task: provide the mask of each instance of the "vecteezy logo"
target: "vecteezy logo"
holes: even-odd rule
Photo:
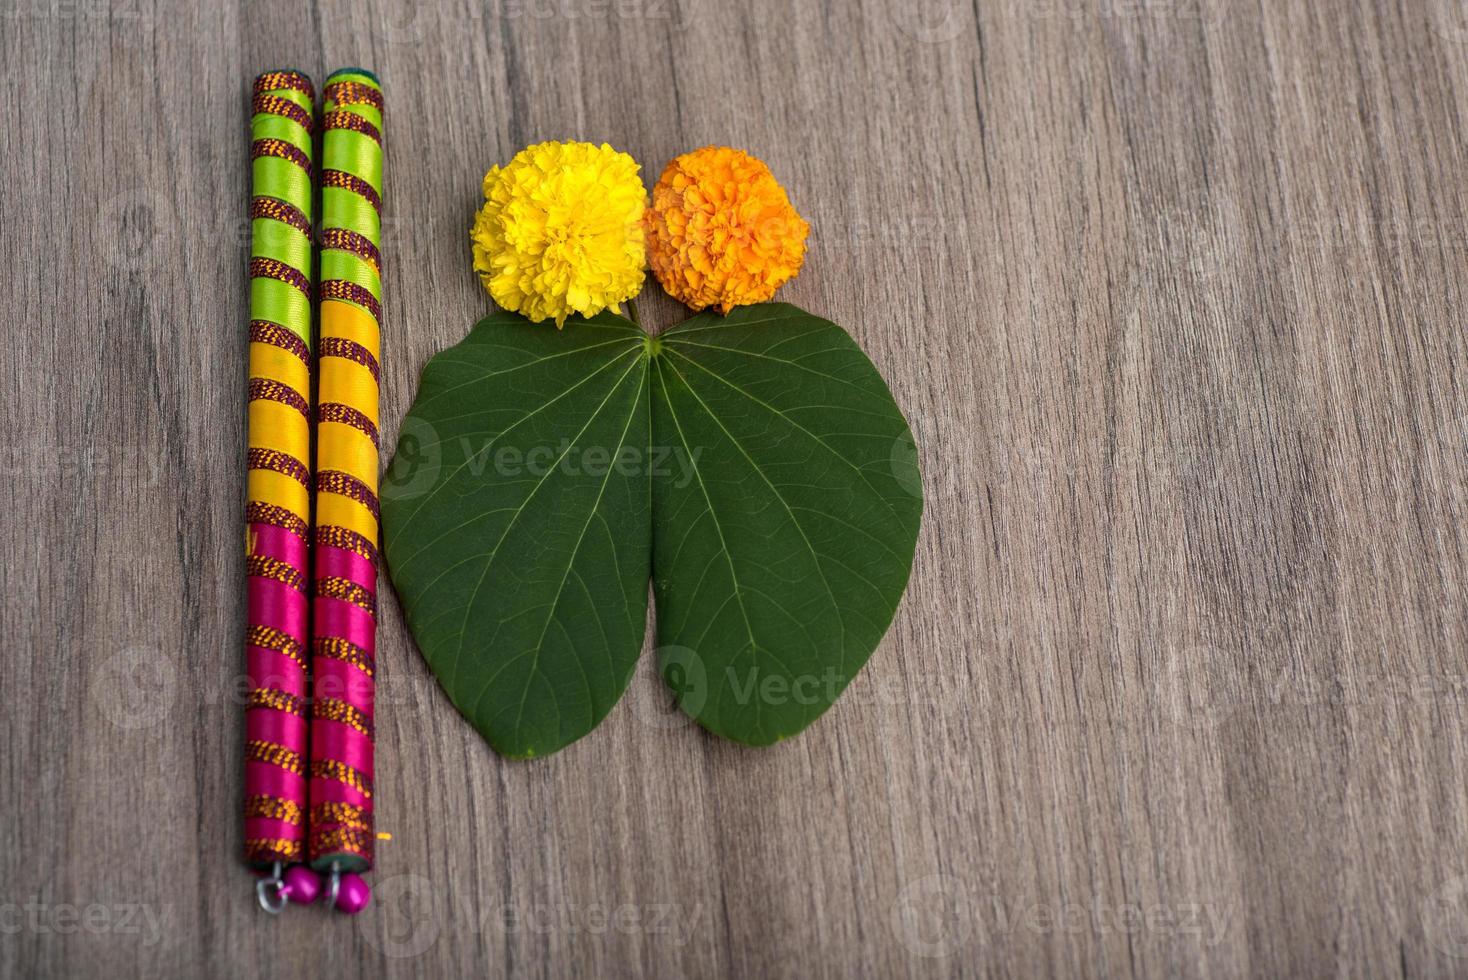
[[[1434,30],[1444,39],[1461,44],[1468,44],[1468,5],[1461,0],[1432,0],[1430,19]]]
[[[1151,701],[1158,714],[1180,727],[1204,734],[1210,733],[1232,716],[1235,706],[1216,679],[1221,653],[1206,644],[1180,647],[1166,646],[1159,649],[1151,679]]]
[[[920,43],[937,44],[952,41],[965,32],[969,26],[964,13],[970,6],[953,0],[911,0],[911,2],[890,2],[884,5],[898,31]]]
[[[641,657],[626,698],[634,715],[640,723],[653,730],[673,730],[693,724],[692,716],[703,708],[708,692],[707,674],[702,660],[693,649],[671,644],[657,648],[653,657]]]
[[[160,268],[168,257],[162,252],[169,230],[178,228],[177,215],[170,199],[159,190],[144,186],[129,189],[105,201],[98,212],[100,226],[96,240],[109,246],[108,254],[102,257],[114,272],[147,272]]]
[[[892,471],[900,487],[913,496],[921,498],[923,494],[921,474],[921,466],[915,437],[910,433],[905,433],[895,439],[891,450],[890,457]]]
[[[973,444],[973,434],[978,428],[966,415],[957,409],[947,407],[921,408],[909,415],[910,435],[905,433],[895,439],[889,453],[890,470],[901,488],[932,503],[948,499],[971,499],[984,485],[1000,482],[1003,474],[991,470]]]
[[[92,695],[100,708],[101,714],[120,729],[135,730],[151,727],[164,721],[177,696],[178,680],[176,666],[158,649],[143,646],[125,648],[102,663],[93,676]]]
[[[933,958],[950,956],[962,949],[971,941],[975,925],[977,909],[968,886],[963,880],[947,874],[933,874],[910,882],[899,893],[891,909],[891,925],[898,938],[910,951],[919,956]]]
[[[383,481],[381,492],[383,497],[396,500],[412,500],[430,492],[438,482],[442,467],[442,445],[434,426],[421,418],[410,415],[404,420],[399,436],[396,453]]]
[[[397,959],[418,957],[433,946],[439,935],[443,910],[439,908],[438,896],[428,878],[414,874],[404,874],[381,878],[375,883],[369,912],[375,909],[375,913],[358,916],[358,927],[366,942],[387,957]]]
[[[384,14],[371,25],[374,36],[389,44],[403,44],[414,45],[424,42],[437,23],[439,14],[434,5],[417,3],[383,4]]]
[[[1421,911],[1424,934],[1432,946],[1449,957],[1456,958],[1468,957],[1468,876],[1459,876],[1449,880],[1423,901]]]

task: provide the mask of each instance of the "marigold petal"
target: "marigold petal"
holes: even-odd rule
[[[711,146],[680,156],[667,166],[654,188],[645,223],[648,262],[658,280],[671,295],[698,311],[713,306],[727,313],[736,306],[767,301],[778,288],[798,273],[804,258],[809,227],[791,205],[784,190],[764,163],[738,149]]]
[[[588,317],[635,297],[643,285],[647,261],[643,223],[648,198],[635,160],[605,144],[548,141],[525,148],[503,167],[492,167],[483,180],[485,202],[469,231],[474,267],[495,302],[536,322],[554,318],[559,328],[573,312]]]

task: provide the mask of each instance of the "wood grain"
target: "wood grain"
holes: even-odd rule
[[[547,0],[174,4],[139,0],[10,0],[0,23],[6,126],[0,149],[1,294],[12,323],[0,359],[7,510],[0,554],[4,742],[0,752],[0,974],[22,976],[832,976],[1447,976],[1468,974],[1468,564],[1468,211],[1465,207],[1468,13],[1456,0],[989,0],[789,4],[724,0]],[[768,161],[816,231],[805,272],[781,296],[845,324],[876,361],[919,432],[928,504],[913,581],[888,638],[842,703],[803,736],[767,751],[740,750],[680,723],[649,671],[596,733],[550,760],[511,765],[494,756],[434,686],[390,601],[381,628],[380,853],[375,904],[357,922],[307,909],[267,921],[238,862],[248,82],[259,70],[292,65],[317,77],[346,64],[376,68],[389,93],[384,445],[412,399],[419,370],[488,307],[468,265],[466,233],[484,169],[534,139],[605,139],[642,160],[650,181],[673,154],[714,141],[747,147]],[[679,312],[650,290],[642,315],[666,326]]]

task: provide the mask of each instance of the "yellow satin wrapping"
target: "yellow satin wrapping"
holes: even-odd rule
[[[270,344],[256,342],[251,344],[249,353],[251,378],[267,378],[288,385],[309,401],[310,381],[309,368],[297,355]]]
[[[293,477],[269,470],[253,469],[248,473],[247,500],[269,503],[284,507],[303,520],[309,521],[310,505],[310,490]]]
[[[379,329],[377,324],[366,310],[351,303],[338,300],[324,300],[321,304],[321,337],[338,337],[353,340],[367,348],[375,357],[379,357]]]
[[[366,433],[347,423],[323,421],[318,426],[317,466],[319,472],[339,471],[356,478],[375,494],[378,487],[379,450]],[[320,404],[344,404],[360,412],[376,426],[378,422],[379,387],[368,368],[348,358],[329,356],[320,358],[318,373]],[[335,300],[326,300],[321,303],[320,331],[322,340],[337,338],[354,341],[364,347],[375,359],[379,357],[379,328],[369,313],[354,304]],[[344,527],[364,536],[375,545],[378,541],[377,520],[369,509],[354,498],[342,494],[322,492],[317,495],[317,525]]]
[[[368,368],[354,361],[344,358],[323,358],[320,381],[319,397],[321,404],[336,403],[348,405],[363,413],[376,424],[378,412],[378,385]]]
[[[321,492],[317,495],[317,515],[318,525],[323,527],[334,526],[354,531],[376,545],[377,541],[377,520],[368,508],[351,497],[333,493]]]
[[[276,450],[304,463],[310,460],[310,425],[305,416],[294,407],[266,399],[256,398],[249,403],[248,416],[249,448]],[[250,469],[247,484],[248,499],[285,507],[304,521],[310,521],[310,499],[308,489],[293,477],[270,470]],[[253,350],[267,345],[252,344],[251,373],[257,377],[272,377],[264,366],[257,365]],[[309,400],[309,386],[292,386],[299,394]]]

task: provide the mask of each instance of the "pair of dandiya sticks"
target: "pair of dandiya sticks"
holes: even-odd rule
[[[258,77],[253,88],[247,487],[247,674],[244,831],[245,860],[257,874],[256,895],[266,911],[278,912],[289,902],[310,903],[325,891],[327,903],[348,914],[362,910],[371,898],[362,875],[373,863],[373,716],[378,555],[378,435],[384,99],[375,74],[354,68],[334,72],[325,85],[320,123],[320,233],[313,235],[317,116],[313,83],[298,71],[272,71]],[[313,335],[313,307],[319,297],[319,344]]]

